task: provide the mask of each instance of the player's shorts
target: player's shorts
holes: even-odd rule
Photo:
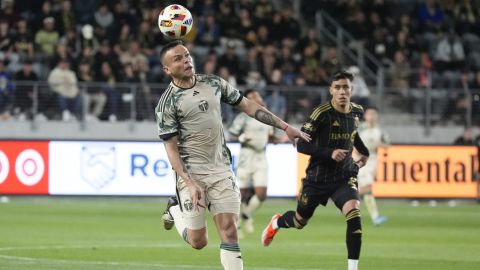
[[[356,177],[350,177],[349,179],[343,182],[335,183],[322,183],[306,180],[303,181],[302,188],[298,198],[297,211],[301,216],[307,219],[311,217],[319,204],[326,206],[330,197],[338,209],[342,210],[344,204],[350,200],[359,200],[358,185]]]
[[[357,177],[358,179],[358,183],[360,187],[365,187],[373,184],[375,180],[376,174],[376,164],[377,160],[375,156],[371,156],[367,162],[365,166],[360,169]]]
[[[253,187],[267,187],[268,181],[268,166],[265,151],[261,151],[259,152],[252,149],[246,148],[242,148],[242,149],[239,155],[238,160],[236,171],[236,176],[239,182],[240,189],[247,188],[251,186],[253,180]]]
[[[240,209],[240,192],[232,171],[218,174],[200,175],[192,174],[192,177],[202,189],[202,196],[200,203],[205,206],[212,214],[214,216],[221,213],[231,213],[239,215]],[[177,178],[177,195],[185,224],[188,229],[198,230],[206,227],[205,208],[199,206],[199,210],[194,209],[187,186],[181,178]]]

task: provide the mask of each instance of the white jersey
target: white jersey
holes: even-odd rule
[[[178,146],[180,157],[191,174],[213,174],[231,171],[231,154],[226,145],[221,114],[221,102],[233,105],[240,103],[242,96],[240,92],[218,76],[212,75],[197,75],[194,86],[188,89],[176,87],[172,82],[163,94],[156,108],[156,114],[159,136],[165,140],[174,136],[178,136]]]
[[[239,113],[235,118],[229,130],[230,133],[236,136],[244,135],[248,140],[241,144],[244,147],[251,148],[257,151],[264,151],[269,141],[269,137],[273,135],[274,130],[272,126],[269,126],[257,120],[250,117],[244,113]]]
[[[369,127],[365,124],[367,123],[362,123],[358,129],[359,134],[362,140],[369,151],[371,156],[372,155],[376,155],[377,151],[377,149],[380,145],[387,144],[390,142],[388,134],[387,134],[377,125],[373,127]]]

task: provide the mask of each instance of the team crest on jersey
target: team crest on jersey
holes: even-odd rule
[[[313,129],[313,125],[310,123],[305,123],[303,126],[304,130],[308,131],[312,131]]]
[[[355,126],[357,128],[358,128],[360,121],[359,117],[358,116],[357,114],[354,118]]]
[[[193,209],[193,204],[188,198],[184,203],[184,209],[189,212],[191,212]]]
[[[201,111],[206,112],[208,110],[209,106],[208,102],[204,100],[202,100],[201,102],[200,100],[199,108]]]

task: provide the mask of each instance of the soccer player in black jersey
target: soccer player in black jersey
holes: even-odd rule
[[[311,136],[312,140],[308,142],[299,141],[297,148],[298,152],[311,156],[307,168],[301,192],[298,199],[296,211],[288,211],[282,215],[275,214],[261,236],[263,245],[268,246],[280,228],[295,228],[300,229],[305,226],[319,204],[326,205],[329,197],[342,212],[345,217],[347,225],[346,240],[348,255],[348,270],[357,270],[361,245],[362,231],[360,217],[358,186],[356,177],[359,169],[365,165],[369,155],[368,150],[363,143],[357,132],[359,121],[363,115],[363,108],[359,105],[350,102],[353,75],[344,71],[339,71],[333,75],[329,90],[332,97],[331,101],[316,107],[301,129]],[[354,147],[361,155],[360,160],[354,161],[352,157],[352,151]]]

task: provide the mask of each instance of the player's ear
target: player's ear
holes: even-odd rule
[[[168,67],[164,65],[163,64],[163,68],[162,68],[165,74],[170,75],[171,72],[170,71]]]

